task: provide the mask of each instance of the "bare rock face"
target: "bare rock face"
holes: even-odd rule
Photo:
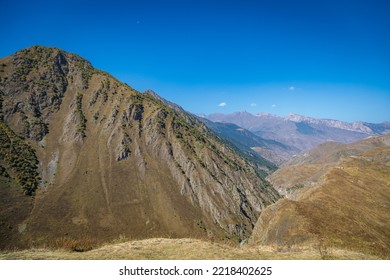
[[[17,222],[23,225],[23,232],[15,232],[11,214],[2,216],[1,247],[7,247],[11,239],[11,246],[21,246],[30,242],[49,243],[64,236],[75,238],[89,236],[103,240],[109,240],[122,235],[132,238],[142,238],[162,236],[180,237],[247,238],[263,208],[279,199],[278,193],[261,177],[258,169],[248,160],[237,155],[228,143],[223,142],[202,123],[173,104],[165,101],[154,94],[138,92],[104,72],[94,69],[88,62],[76,55],[54,48],[32,47],[0,60],[0,77],[2,125],[1,140],[8,130],[30,149],[37,159],[34,164],[39,175],[35,176],[28,208]],[[5,191],[6,186],[15,192],[20,184],[5,153],[0,159],[2,190],[13,199],[20,202],[20,198]],[[5,149],[12,149],[13,142],[9,142]],[[11,179],[3,179],[7,171]],[[33,172],[28,168],[22,172]],[[10,225],[13,229],[3,229]]]

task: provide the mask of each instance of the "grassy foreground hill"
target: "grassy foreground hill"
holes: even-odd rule
[[[52,260],[72,259],[101,260],[108,260],[112,259],[117,260],[180,260],[219,260],[223,259],[240,260],[272,259],[289,260],[295,260],[342,259],[379,259],[374,255],[370,255],[357,252],[339,249],[331,249],[325,254],[315,246],[296,247],[264,246],[245,246],[241,247],[220,243],[213,243],[209,241],[194,239],[169,239],[156,238],[152,239],[124,242],[120,242],[112,244],[108,244],[86,252],[77,252],[69,250],[59,249],[56,250],[44,248],[19,251],[0,252],[0,259],[18,260],[16,259],[35,260],[39,259]]]

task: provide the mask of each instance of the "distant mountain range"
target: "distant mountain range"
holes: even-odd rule
[[[198,117],[200,120],[204,122],[207,126],[223,138],[228,140],[240,149],[255,158],[259,157],[266,159],[276,165],[280,165],[292,157],[300,152],[300,150],[296,148],[271,139],[266,139],[259,136],[244,128],[232,123],[213,122],[207,119]]]
[[[209,127],[230,138],[234,143],[248,147],[257,152],[262,156],[279,165],[287,159],[295,154],[305,151],[328,141],[334,141],[344,143],[351,143],[372,136],[385,134],[390,132],[390,122],[375,124],[363,122],[359,122],[349,123],[336,120],[322,119],[317,119],[295,114],[291,114],[286,117],[281,117],[265,113],[260,113],[256,115],[243,111],[230,114],[221,114],[199,115],[199,117],[207,119],[215,124],[209,123]],[[239,126],[235,131],[229,130],[229,123]],[[268,144],[273,140],[273,144],[277,144],[278,148],[272,147]],[[253,133],[248,139],[248,132]],[[253,141],[254,137],[257,141]],[[236,134],[241,134],[240,137]],[[254,135],[260,138],[255,138]]]

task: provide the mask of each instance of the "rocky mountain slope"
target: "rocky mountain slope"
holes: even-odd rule
[[[348,123],[335,120],[318,119],[292,114],[286,117],[281,117],[265,113],[261,113],[257,115],[253,115],[247,112],[239,112],[230,114],[215,114],[204,116],[206,118],[214,122],[232,123],[248,130],[264,139],[273,140],[283,144],[287,147],[291,147],[290,155],[297,151],[299,153],[315,147],[325,142],[332,141],[347,143],[352,143],[370,136],[380,135],[385,134],[390,132],[390,123],[373,124],[361,122]]]
[[[199,120],[207,126],[210,130],[214,132],[216,137],[222,142],[230,147],[236,153],[240,156],[249,161],[258,171],[262,176],[266,176],[276,170],[277,166],[271,161],[267,159],[267,153],[263,156],[256,152],[252,150],[249,146],[244,143],[246,139],[242,141],[239,140],[240,136],[238,135],[243,135],[243,138],[248,138],[252,136],[259,139],[258,141],[261,141],[261,138],[256,136],[247,131],[249,134],[247,137],[245,132],[242,128],[238,128],[239,130],[244,132],[244,134],[238,133],[237,138],[231,126],[233,124],[215,123],[208,120],[192,114],[185,111],[183,108],[176,104],[166,100],[158,95],[152,90],[146,90],[143,94],[150,95],[157,99],[178,113],[186,115],[189,114]],[[280,143],[273,144],[276,141],[267,141],[272,144],[277,145]],[[270,154],[273,151],[269,150]],[[279,145],[283,146],[282,144]]]
[[[335,247],[376,255],[388,259],[390,255],[390,147],[389,135],[365,140],[348,146],[332,144],[323,145],[309,154],[310,162],[320,162],[324,165],[332,163],[322,170],[324,174],[315,180],[313,185],[304,187],[294,195],[294,200],[285,198],[266,208],[262,213],[253,232],[252,241],[256,244],[277,244],[281,246],[289,246],[309,244],[316,247],[326,255]],[[298,163],[295,170],[288,174],[298,182],[302,183],[315,173],[309,169],[299,178],[293,174],[302,167]],[[321,153],[325,146],[332,146],[324,149],[330,153]]]
[[[108,74],[92,67],[89,62],[78,56],[58,49],[35,46],[21,51],[0,60],[1,119],[0,130],[1,151],[0,156],[0,222],[0,248],[11,248],[36,244],[48,244],[64,237],[75,238],[92,236],[101,240],[110,240],[120,235],[137,239],[166,236],[174,237],[245,238],[249,236],[260,213],[268,205],[279,199],[279,194],[260,176],[268,171],[266,166],[261,170],[253,162],[238,155],[228,143],[223,141],[194,117],[168,104],[150,93],[141,93],[120,82]]]

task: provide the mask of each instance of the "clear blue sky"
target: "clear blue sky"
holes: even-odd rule
[[[80,55],[90,60],[95,67],[107,71],[140,91],[151,88],[165,98],[177,103],[189,111],[197,113],[230,112],[245,110],[253,113],[262,112],[284,115],[293,112],[315,117],[338,119],[348,121],[362,120],[373,122],[390,121],[390,1],[367,0],[363,1],[342,0],[294,1],[268,0],[248,1],[244,0],[228,1],[199,0],[195,1],[98,1],[34,1],[0,0],[1,22],[0,29],[1,35],[0,56],[4,57],[20,49],[33,45],[55,46]]]

